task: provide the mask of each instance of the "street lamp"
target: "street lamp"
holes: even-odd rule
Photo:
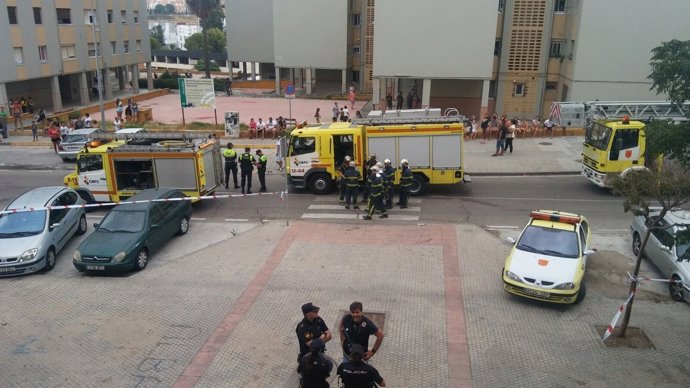
[[[96,60],[97,84],[99,101],[99,105],[101,120],[101,127],[104,131],[106,128],[105,116],[103,100],[103,83],[101,71],[101,67],[99,63],[99,44],[100,42],[96,40],[96,31],[97,18],[96,9],[94,4],[94,0],[91,0],[91,6],[93,14],[93,21],[92,26]]]

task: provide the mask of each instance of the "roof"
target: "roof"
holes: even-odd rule
[[[70,132],[69,131],[69,135],[87,135],[99,130],[101,129],[99,128],[83,128],[81,129],[74,130]]]
[[[33,189],[21,195],[11,202],[7,207],[7,209],[16,209],[38,207],[42,207],[49,203],[54,197],[63,191],[68,189],[63,186],[49,186],[47,187],[41,187]]]
[[[690,224],[690,211],[683,209],[679,209],[677,210],[673,210],[668,212],[665,217],[670,223],[675,224]]]

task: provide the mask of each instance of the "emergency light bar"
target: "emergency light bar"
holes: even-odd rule
[[[552,212],[543,210],[538,210],[530,212],[530,217],[533,219],[572,224],[577,224],[581,222],[581,217],[578,215],[563,215],[556,211]]]

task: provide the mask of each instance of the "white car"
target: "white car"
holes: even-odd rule
[[[690,301],[690,283],[682,283],[690,281],[690,262],[686,259],[690,254],[690,242],[678,241],[677,234],[682,231],[686,231],[690,224],[690,210],[672,210],[666,213],[661,223],[664,228],[652,230],[644,250],[644,256],[650,260],[658,269],[664,278],[675,281],[669,283],[669,291],[672,298],[677,301]],[[648,228],[660,215],[660,208],[651,208],[648,216],[635,216],[630,227],[633,239],[632,246],[633,253],[637,256],[640,251],[642,241]],[[678,258],[686,258],[685,261],[678,261]]]
[[[538,210],[530,212],[530,218],[517,241],[509,239],[514,245],[505,262],[502,277],[505,292],[532,299],[556,303],[571,304],[578,303],[584,299],[586,292],[584,276],[588,255],[595,253],[590,249],[591,231],[587,219],[579,214],[548,210]]]

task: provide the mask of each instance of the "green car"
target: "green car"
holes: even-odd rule
[[[93,272],[141,270],[146,267],[151,253],[159,249],[176,234],[181,235],[187,233],[192,212],[191,201],[187,200],[157,201],[152,200],[184,198],[184,194],[177,190],[168,188],[145,189],[128,200],[131,201],[148,201],[143,203],[129,204],[120,204],[111,209],[99,224],[94,225],[95,231],[82,242],[74,253],[73,263],[77,270]]]

